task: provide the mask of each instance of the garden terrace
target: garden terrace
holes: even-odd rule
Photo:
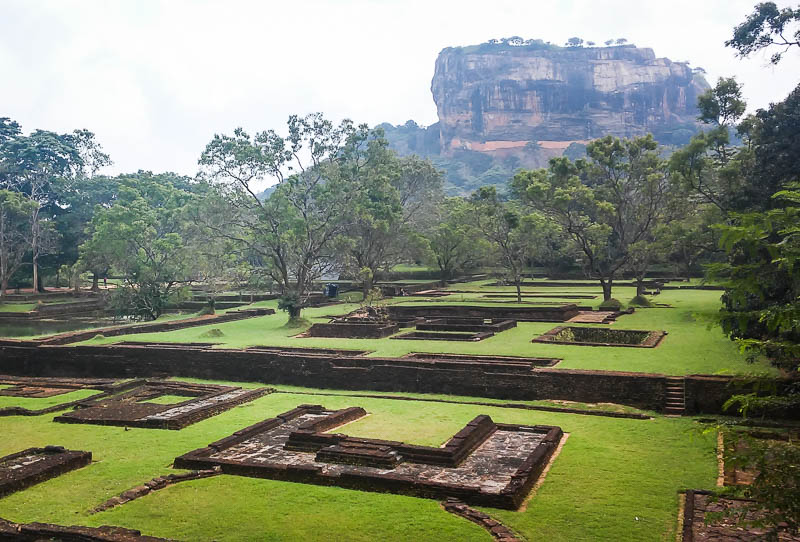
[[[594,299],[598,297],[597,295],[560,293],[554,294],[536,294],[524,293],[519,296],[512,292],[506,293],[484,294],[481,297],[489,299],[504,299],[511,298],[516,299],[519,297],[524,299],[529,298],[558,299]]]
[[[507,307],[467,305],[442,305],[438,304],[422,305],[388,305],[390,319],[423,317],[428,318],[474,318],[523,321],[530,322],[564,322],[580,313],[576,304],[564,304],[557,306],[529,306],[521,307],[517,306]]]
[[[449,291],[434,289],[436,290],[422,290],[414,292],[408,295],[418,297],[443,297],[451,295],[453,292]]]
[[[272,353],[288,355],[297,354],[326,357],[357,356],[363,356],[372,352],[368,350],[335,349],[325,348],[285,347],[261,346],[252,346],[245,349],[249,352]]]
[[[83,403],[82,408],[57,416],[54,421],[66,423],[80,423],[166,429],[177,430],[264,395],[271,392],[270,388],[247,389],[229,386],[207,385],[173,381],[146,381],[128,391],[103,400]],[[158,403],[159,398],[166,398],[164,402]],[[184,401],[179,401],[180,397],[189,397]]]
[[[392,339],[411,340],[457,341],[470,341],[474,342],[483,340],[493,336],[494,332],[489,331],[471,332],[447,331],[414,331],[405,333],[392,337]]]
[[[433,362],[442,361],[449,361],[457,363],[474,363],[480,365],[484,365],[488,368],[501,368],[523,367],[527,369],[532,369],[535,367],[551,367],[557,364],[561,358],[547,358],[512,356],[497,356],[441,353],[430,353],[412,352],[403,357],[406,359],[423,360],[429,360]]]
[[[210,315],[179,319],[160,321],[162,320],[135,324],[119,325],[107,327],[97,327],[52,335],[38,339],[23,341],[12,339],[2,339],[1,342],[9,344],[18,343],[30,343],[56,345],[70,344],[90,339],[99,334],[105,337],[110,337],[142,333],[165,332],[200,326],[223,323],[274,314],[275,310],[271,308],[252,308],[226,312],[222,314]]]
[[[592,281],[578,282],[580,281],[565,281],[543,280],[535,281],[524,281],[520,283],[520,287],[584,287],[588,287],[593,285]],[[663,285],[662,281],[647,280],[643,282],[644,287],[660,289]],[[637,287],[636,282],[630,281],[614,281],[613,286],[618,288],[623,287]],[[498,281],[488,286],[514,286],[513,283]],[[688,285],[686,288],[690,288]]]
[[[652,348],[657,346],[667,333],[662,331],[624,330],[587,327],[559,326],[532,340],[536,342],[569,345],[602,346]]]
[[[371,338],[376,339],[390,336],[398,331],[398,325],[392,322],[384,321],[380,320],[370,321],[366,318],[350,318],[347,317],[335,319],[328,323],[316,323],[311,326],[307,332],[308,336],[313,337],[344,338]]]
[[[0,416],[34,416],[54,412],[82,404],[86,401],[103,398],[136,385],[136,381],[119,381],[111,379],[70,378],[22,377],[5,376],[0,375],[0,397],[18,398],[20,403],[7,406],[0,406]],[[34,405],[40,408],[25,408]]]
[[[45,376],[76,376],[91,374],[106,377],[162,377],[166,374],[184,377],[257,382],[341,389],[467,395],[500,399],[523,400],[555,399],[592,403],[610,402],[650,410],[663,410],[668,380],[663,374],[565,369],[540,367],[528,373],[510,372],[492,368],[487,364],[456,362],[448,360],[418,360],[403,357],[349,356],[338,357],[225,349],[187,349],[109,345],[62,347],[55,346],[21,347],[0,346],[0,372],[34,374]],[[726,400],[737,391],[729,387],[730,377],[693,375],[684,377],[686,412],[720,413]],[[559,345],[554,352],[567,348]]]
[[[297,408],[234,433],[230,436],[176,458],[174,467],[192,469],[220,467],[223,473],[324,485],[335,485],[359,490],[398,493],[437,499],[456,497],[471,503],[509,509],[517,509],[549,461],[563,435],[559,427],[497,424],[488,416],[477,416],[442,447],[417,446],[395,441],[359,438],[324,432],[364,416],[366,412],[358,406],[335,411],[328,410],[319,405],[302,405]]]
[[[42,448],[31,448],[0,458],[0,497],[60,475],[66,472],[88,465],[91,461],[92,456],[91,452],[67,450],[59,446],[49,446]]]
[[[487,332],[498,333],[516,327],[517,322],[513,320],[500,320],[476,318],[435,318],[416,325],[416,329],[420,331],[447,331],[470,332]]]
[[[694,490],[687,490],[684,495],[682,542],[716,541],[727,542],[754,542],[768,540],[768,529],[742,526],[738,522],[743,511],[736,511],[752,503],[748,500],[718,496],[708,491]],[[794,534],[781,530],[777,535],[777,540],[784,542],[800,542],[800,534]],[[758,513],[746,512],[744,520],[753,521],[758,518]],[[714,518],[707,523],[706,516],[714,514]]]

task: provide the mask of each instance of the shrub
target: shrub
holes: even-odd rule
[[[600,310],[609,311],[620,311],[622,308],[622,303],[615,298],[612,298],[603,302],[599,307]]]
[[[628,304],[629,306],[642,307],[652,307],[653,303],[646,297],[642,295],[638,295],[632,298]]]

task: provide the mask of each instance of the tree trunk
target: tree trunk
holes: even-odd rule
[[[298,306],[290,306],[286,309],[289,315],[289,321],[296,321],[300,319],[302,307]]]
[[[33,275],[32,278],[32,293],[39,293],[39,282],[38,263],[38,259],[35,255],[32,262]]]
[[[8,287],[8,279],[7,277],[3,277],[1,282],[0,280],[0,299],[4,298],[5,294]]]
[[[518,274],[516,277],[515,275],[515,283],[517,295],[517,299],[518,303],[522,303],[521,290],[521,278]]]
[[[372,288],[373,282],[372,278],[371,278],[366,277],[363,281],[362,285],[363,299],[366,300]]]
[[[601,284],[603,293],[603,298],[604,302],[610,300],[612,297],[612,287],[613,279],[609,278],[610,279],[600,279]]]
[[[93,273],[92,278],[92,284],[91,291],[96,292],[100,291],[99,290],[99,278],[97,274],[98,273]]]

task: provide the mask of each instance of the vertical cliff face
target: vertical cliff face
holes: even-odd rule
[[[685,64],[656,57],[652,49],[629,46],[598,48],[565,48],[541,45],[537,47],[484,44],[479,46],[443,49],[436,62],[431,88],[438,113],[441,152],[447,156],[459,150],[506,154],[535,146],[541,150],[563,151],[573,142],[583,143],[609,134],[621,137],[628,137],[652,133],[663,143],[683,144],[696,128],[696,97],[709,86]]]

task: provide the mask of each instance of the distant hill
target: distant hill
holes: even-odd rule
[[[709,87],[700,70],[694,70],[685,63],[656,57],[652,49],[626,45],[611,47],[561,47],[535,40],[513,38],[474,46],[445,48],[437,57],[431,88],[440,122],[424,128],[412,121],[396,126],[381,124],[392,148],[401,155],[414,154],[429,158],[447,172],[447,191],[452,194],[466,194],[485,184],[504,185],[517,169],[544,167],[550,158],[564,154],[574,158],[585,154],[585,145],[593,139],[607,135],[629,137],[652,133],[663,145],[684,145],[698,129],[696,98]]]

